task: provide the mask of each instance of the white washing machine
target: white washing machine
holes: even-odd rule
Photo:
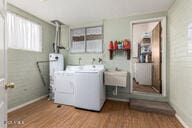
[[[83,69],[76,72],[75,75],[75,82],[76,80],[75,89],[75,105],[73,105],[77,108],[81,108],[89,110],[100,111],[105,101],[105,87],[103,83],[103,79],[104,67],[103,65],[87,65],[89,66],[84,66],[84,68]]]
[[[74,90],[75,86],[74,73],[81,68],[78,67],[80,66],[67,66],[67,67],[65,71],[61,71],[55,72],[54,77],[55,94],[54,102],[59,104],[70,105],[74,105],[74,101],[75,89]]]

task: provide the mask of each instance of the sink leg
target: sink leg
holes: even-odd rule
[[[113,95],[117,95],[117,91],[118,87],[116,86],[115,86],[113,91]]]

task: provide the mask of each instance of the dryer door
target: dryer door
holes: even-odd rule
[[[73,78],[73,74],[68,74],[63,73],[55,75],[55,79],[54,82],[56,89],[55,93],[55,97],[54,102],[59,104],[72,105],[74,104],[74,87]]]
[[[56,92],[66,93],[70,93],[68,94],[74,93],[74,85],[73,78],[73,74],[67,73],[65,74],[57,74],[55,77],[54,83],[56,90]]]

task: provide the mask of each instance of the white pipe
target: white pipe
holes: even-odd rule
[[[55,40],[54,45],[54,50],[56,54],[58,50],[57,51],[57,47],[59,44],[58,45],[59,41],[58,37],[59,35],[59,27],[60,27],[58,22],[55,22],[56,26]]]
[[[113,91],[113,95],[117,95],[117,91],[118,87],[116,86],[115,86]]]

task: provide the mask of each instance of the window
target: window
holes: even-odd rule
[[[101,26],[97,26],[99,27],[91,27],[83,28],[71,29],[71,52],[74,53],[79,53],[88,52],[92,53],[90,52],[98,53],[102,52],[103,48],[103,27]]]
[[[71,41],[72,39],[71,46],[71,52],[74,53],[78,53],[85,52],[85,28],[77,28],[79,29],[75,29],[71,30]]]
[[[42,31],[41,25],[38,24],[32,21],[26,19],[22,17],[17,15],[17,14],[10,12],[8,12],[7,15],[8,33],[8,48],[18,49],[34,51],[42,51],[42,43],[41,39]]]

